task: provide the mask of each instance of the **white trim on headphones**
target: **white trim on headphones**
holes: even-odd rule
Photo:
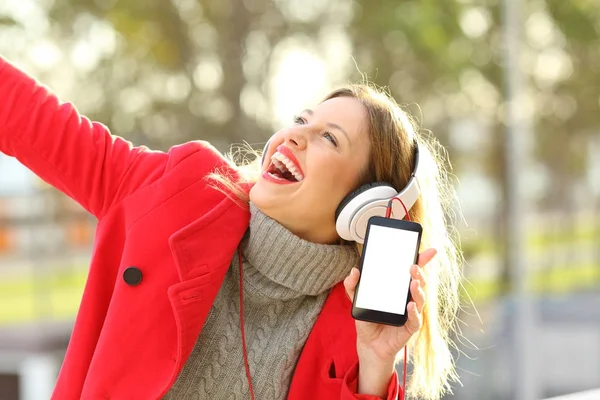
[[[364,237],[366,230],[366,224],[364,228],[365,230],[358,238],[356,230],[355,216],[359,213],[368,209],[372,204],[378,200],[383,201],[385,215],[385,207],[390,198],[396,195],[397,191],[391,186],[386,185],[384,186],[376,186],[355,196],[341,211],[336,221],[336,230],[340,236],[345,240],[352,241],[358,241],[362,243],[359,239]]]
[[[350,241],[355,241],[362,244],[366,235],[367,224],[370,217],[375,216],[385,216],[388,203],[394,197],[399,198],[408,211],[412,208],[418,199],[421,193],[421,189],[418,179],[420,175],[419,162],[419,151],[418,146],[415,150],[415,165],[414,170],[405,188],[398,192],[390,185],[383,185],[370,188],[358,194],[344,206],[336,220],[336,230],[342,239]],[[392,213],[391,217],[395,219],[402,219],[406,216],[403,206],[397,202],[393,202],[392,207]]]
[[[407,210],[410,210],[414,205],[418,199],[421,193],[420,186],[417,177],[413,175],[404,189],[394,197],[399,198],[405,206]],[[392,203],[392,218],[397,219],[403,219],[406,214],[403,206],[396,201]]]

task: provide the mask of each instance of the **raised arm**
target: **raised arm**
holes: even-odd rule
[[[68,103],[61,103],[53,93],[4,59],[0,56],[0,152],[16,158],[44,180],[74,199],[95,216],[101,218],[111,206],[132,191],[157,179],[163,174],[168,163],[168,154],[151,151],[144,147],[135,147],[121,138],[111,135],[108,129],[100,123],[92,122],[78,113],[74,106]],[[122,185],[126,178],[128,184]]]

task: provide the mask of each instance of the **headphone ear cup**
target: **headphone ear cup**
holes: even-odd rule
[[[337,220],[345,207],[356,197],[360,194],[366,191],[375,187],[386,186],[391,186],[384,182],[371,182],[373,183],[368,183],[361,186],[347,195],[340,203],[336,210],[335,216],[336,220]]]
[[[345,240],[352,240],[357,241],[357,239],[352,231],[351,225],[355,215],[362,209],[368,206],[372,202],[383,199],[389,199],[396,195],[397,191],[389,184],[385,182],[371,182],[363,185],[346,196],[342,201],[336,210],[335,216],[336,222],[336,229],[339,235]]]
[[[337,221],[341,214],[343,209],[357,196],[362,193],[374,187],[380,186],[387,185],[387,183],[381,182],[372,182],[370,183],[366,183],[357,189],[350,192],[347,196],[343,198],[339,206],[335,211],[335,220]]]
[[[261,161],[261,167],[263,166],[265,161],[267,152],[268,152],[270,141],[272,139],[268,139],[263,149]]]

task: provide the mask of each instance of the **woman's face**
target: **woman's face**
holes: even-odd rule
[[[267,215],[277,221],[299,237],[317,243],[334,243],[338,238],[335,228],[335,211],[344,197],[359,185],[361,175],[367,166],[369,155],[369,146],[367,116],[364,106],[356,99],[348,97],[338,97],[323,102],[312,110],[305,110],[296,119],[294,124],[277,132],[271,139],[262,168],[263,174],[250,191],[250,200]]]

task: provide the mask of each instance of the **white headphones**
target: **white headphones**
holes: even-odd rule
[[[402,204],[392,201],[392,218],[397,219],[403,219],[406,215],[404,207],[409,210],[414,206],[421,193],[419,182],[419,146],[415,141],[414,160],[414,169],[406,186],[399,193],[387,182],[374,182],[363,185],[346,196],[339,205],[335,213],[336,225],[336,230],[342,239],[349,241],[353,241],[363,244],[365,238],[368,220],[373,216],[385,216],[388,204],[392,198],[397,197]],[[266,144],[262,154],[261,166],[264,163],[270,140]]]

